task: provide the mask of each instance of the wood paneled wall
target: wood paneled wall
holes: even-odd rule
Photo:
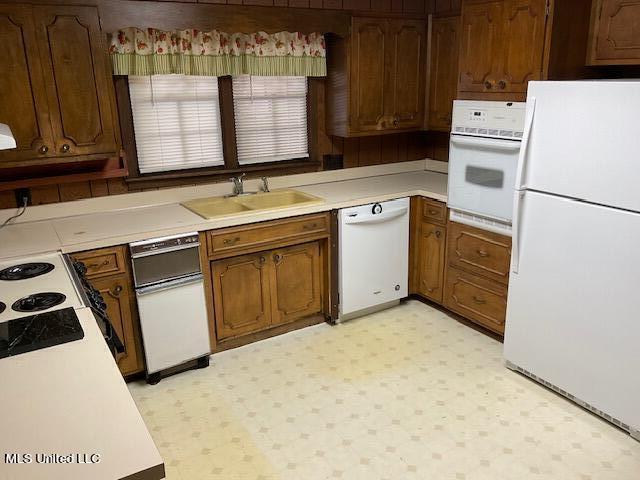
[[[324,107],[324,80],[314,79],[318,83],[317,120],[316,150],[320,158],[325,154],[343,154],[345,168],[414,160],[428,157],[443,160],[447,160],[448,148],[448,134],[433,132],[423,132],[345,139],[328,136],[325,132]],[[448,10],[460,0],[180,0],[184,3],[198,3],[284,7],[338,10],[350,10],[366,12],[425,14],[442,10]],[[142,189],[129,186],[124,179],[111,179],[69,183],[31,188],[32,204],[36,205],[141,191]],[[16,207],[15,195],[13,191],[0,192],[0,209]],[[186,180],[184,185],[195,185],[195,180]],[[99,0],[102,5],[109,0]],[[75,0],[68,3],[78,3]]]

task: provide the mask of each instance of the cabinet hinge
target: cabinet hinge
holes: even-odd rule
[[[550,4],[550,0],[548,0],[546,1],[545,12],[545,16],[548,17],[550,13],[551,6]]]

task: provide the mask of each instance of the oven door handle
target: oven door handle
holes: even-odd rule
[[[200,272],[200,274],[192,275],[187,276],[178,278],[173,280],[163,282],[136,289],[136,295],[141,296],[170,289],[188,285],[199,282],[203,281],[203,276]]]
[[[520,140],[501,140],[492,138],[467,136],[452,134],[451,137],[451,143],[462,146],[489,149],[493,149],[511,151],[519,151],[521,144]]]

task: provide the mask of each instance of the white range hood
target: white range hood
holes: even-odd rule
[[[0,150],[4,150],[9,149],[16,148],[16,143],[11,131],[8,125],[0,123]]]

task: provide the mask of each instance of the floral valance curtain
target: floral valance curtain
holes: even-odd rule
[[[175,31],[161,31],[153,28],[141,29],[131,27],[123,29],[111,34],[109,40],[109,51],[112,61],[114,75],[146,75],[165,74],[208,75],[215,76],[248,74],[253,75],[326,76],[326,53],[324,36],[318,33],[304,34],[297,32],[281,32],[273,34],[262,32],[250,34],[239,33],[229,34],[214,30],[206,32],[194,29]]]

